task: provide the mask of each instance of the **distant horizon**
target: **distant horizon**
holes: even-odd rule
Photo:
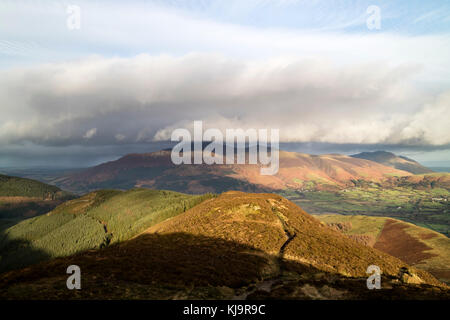
[[[70,153],[64,152],[58,152],[53,155],[54,160],[49,162],[48,158],[48,154],[43,154],[41,157],[34,155],[33,159],[25,154],[14,156],[9,154],[11,160],[8,162],[5,155],[0,156],[0,169],[49,169],[53,168],[56,170],[89,168],[110,161],[115,161],[126,155],[136,153],[141,154],[155,152],[171,148],[176,142],[165,141],[156,143],[144,144],[139,144],[122,148],[115,147],[99,150],[92,150],[97,152],[89,153],[79,154],[77,149],[73,149]],[[319,143],[280,143],[280,151],[296,152],[314,155],[335,154],[351,155],[366,152],[370,152],[383,151],[390,152],[398,156],[404,156],[416,161],[427,167],[438,167],[450,168],[450,160],[434,160],[429,157],[430,153],[436,154],[440,151],[405,151],[405,147],[380,145],[373,146],[351,145],[334,145]],[[56,147],[54,151],[60,151]]]

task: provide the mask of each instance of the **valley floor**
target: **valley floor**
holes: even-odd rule
[[[316,191],[302,192],[291,190],[281,192],[281,194],[297,204],[308,212],[316,214],[329,213],[334,213],[348,215],[363,215],[385,217],[391,217],[418,225],[442,233],[448,237],[450,234],[450,191],[438,188],[427,190],[420,190],[403,187],[388,188],[374,187],[363,188],[361,187],[353,187],[334,192],[326,191]]]

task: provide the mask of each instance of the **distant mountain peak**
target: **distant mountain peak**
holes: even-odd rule
[[[414,160],[404,156],[398,156],[393,153],[386,151],[374,151],[372,152],[364,152],[357,154],[351,155],[351,157],[373,161],[381,164],[405,171],[415,174],[419,174],[432,173],[433,171]]]

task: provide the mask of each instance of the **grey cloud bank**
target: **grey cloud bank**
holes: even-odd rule
[[[96,56],[74,61],[0,71],[0,144],[4,146],[30,142],[37,145],[109,145],[168,140],[173,129],[190,125],[194,119],[202,119],[207,127],[223,129],[230,128],[279,127],[281,142],[304,142],[308,141],[336,143],[430,145],[439,146],[450,144],[450,91],[428,92],[416,86],[415,79],[420,72],[418,65],[404,64],[392,66],[381,62],[343,66],[319,59],[305,59],[284,57],[256,60],[235,59],[213,54],[192,53],[180,57],[141,55],[131,58],[105,58]]]

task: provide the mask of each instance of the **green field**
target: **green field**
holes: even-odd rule
[[[328,224],[333,223],[350,223],[351,227],[343,233],[350,235],[367,235],[372,237],[376,239],[382,230],[387,219],[383,217],[373,217],[357,215],[346,216],[342,215],[332,214],[325,214],[323,215],[316,215],[315,217],[320,220]]]
[[[354,187],[334,192],[324,191],[318,191],[302,192],[291,190],[287,190],[281,193],[281,194],[297,204],[310,213],[336,213],[348,215],[354,215],[385,216],[395,218],[437,231],[448,236],[450,223],[450,192],[442,188],[436,188],[425,190],[415,189],[407,187],[398,187],[386,188],[373,185],[368,187]]]
[[[104,190],[91,193],[77,199],[66,202],[47,214],[33,218],[24,220],[8,228],[9,223],[5,222],[3,230],[0,229],[0,272],[21,267],[41,261],[57,257],[70,255],[90,249],[97,249],[105,247],[112,243],[127,240],[153,225],[176,215],[213,196],[209,194],[198,196],[188,195],[170,191],[162,191],[143,189],[134,189],[127,191]]]

